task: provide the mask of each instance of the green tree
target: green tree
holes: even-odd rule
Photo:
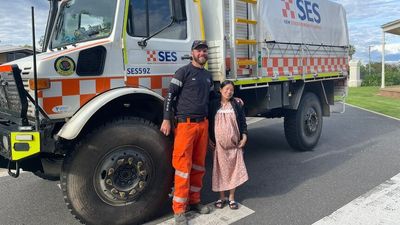
[[[42,35],[39,40],[38,43],[39,47],[38,45],[39,49],[42,49],[44,44],[44,35]]]
[[[380,62],[373,62],[375,63],[371,63],[371,72],[369,75],[369,66],[368,64],[364,65],[361,66],[360,71],[360,77],[362,80],[362,86],[380,86],[381,84],[381,75],[382,67]],[[389,86],[396,85],[400,85],[400,65],[389,64],[385,64],[385,85]]]
[[[351,60],[356,51],[355,47],[351,44],[349,46],[348,52],[349,50],[349,56]]]

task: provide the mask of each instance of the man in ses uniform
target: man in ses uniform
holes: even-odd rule
[[[191,209],[203,214],[209,214],[210,208],[200,203],[200,193],[202,186],[202,180],[205,173],[205,159],[208,142],[208,107],[210,94],[213,90],[212,74],[204,68],[208,58],[208,46],[206,42],[201,40],[195,40],[192,46],[192,55],[193,59],[191,63],[178,69],[170,83],[168,95],[165,100],[164,111],[164,119],[160,129],[161,132],[168,136],[171,132],[171,124],[175,121],[177,125],[175,131],[175,136],[172,163],[175,170],[173,203],[172,207],[175,215],[175,223],[181,225],[188,224],[185,214],[188,203]]]

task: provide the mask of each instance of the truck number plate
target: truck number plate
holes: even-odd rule
[[[128,75],[143,74],[150,74],[150,68],[142,67],[136,67],[132,68],[127,68],[127,73]]]

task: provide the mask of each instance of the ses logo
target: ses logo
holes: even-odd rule
[[[282,8],[282,13],[285,18],[298,19],[304,22],[309,22],[319,24],[321,23],[321,16],[319,10],[319,5],[316,3],[311,2],[313,1],[301,0],[280,0],[285,3],[283,4],[285,5],[283,9]]]
[[[173,51],[161,51],[149,50],[145,52],[147,53],[147,58],[148,59],[146,59],[148,63],[173,63],[177,61],[177,57],[176,55],[177,53]]]

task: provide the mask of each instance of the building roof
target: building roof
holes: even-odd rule
[[[385,24],[380,27],[384,30],[383,31],[385,32],[397,35],[400,35],[400,19],[398,20],[396,20]]]
[[[0,53],[13,52],[18,52],[16,51],[22,52],[20,51],[25,52],[33,53],[33,52],[32,48],[27,47],[23,47],[15,46],[6,45],[4,46],[0,46]]]

